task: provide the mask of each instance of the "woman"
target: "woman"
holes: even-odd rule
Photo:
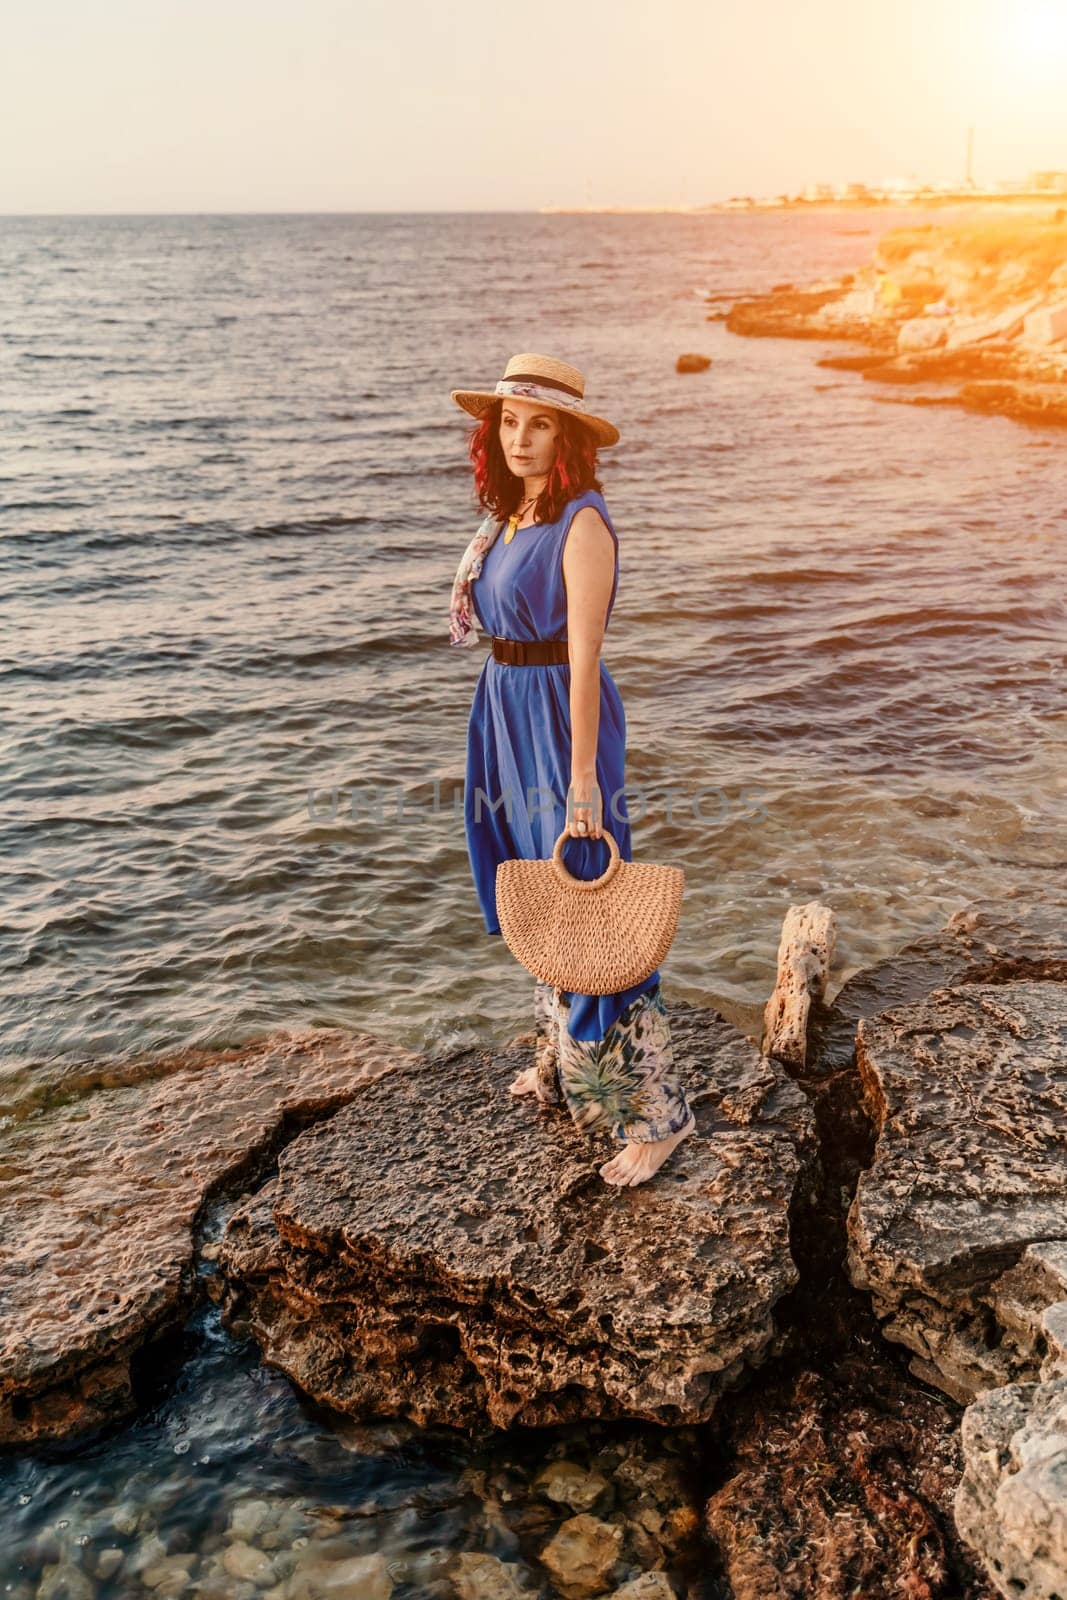
[[[468,728],[465,816],[469,857],[488,935],[501,935],[495,901],[496,867],[504,858],[546,859],[565,830],[564,863],[574,876],[587,880],[601,876],[611,856],[601,830],[609,828],[625,861],[634,859],[624,791],[625,715],[617,687],[599,655],[618,587],[618,541],[595,474],[597,447],[618,441],[618,429],[585,409],[582,372],[553,358],[527,353],[513,357],[495,390],[452,390],[452,398],[479,421],[468,444],[478,498],[488,515],[461,560],[452,591],[450,644],[464,648],[478,644],[471,604],[494,640],[475,687]],[[695,1123],[673,1063],[672,1042],[657,971],[629,989],[609,996],[587,996],[535,983],[536,1059],[511,1085],[513,1095],[534,1093],[542,1104],[564,1102],[579,1128],[610,1128],[623,1147],[598,1169],[605,1181],[622,1187],[648,1180]]]

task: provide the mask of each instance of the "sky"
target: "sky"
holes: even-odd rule
[[[974,127],[974,176],[982,184],[1067,165],[1067,0],[596,0],[489,0],[84,0],[38,0],[7,8],[0,68],[0,213],[271,211],[529,211],[545,205],[699,204],[743,194],[797,193],[813,182],[946,181],[965,177],[968,127]]]

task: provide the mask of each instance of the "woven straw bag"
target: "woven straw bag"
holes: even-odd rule
[[[611,832],[600,829],[612,855],[602,876],[591,880],[575,879],[561,858],[568,831],[559,833],[550,859],[508,859],[497,864],[496,905],[503,938],[517,960],[540,980],[569,992],[591,995],[616,994],[644,980],[659,966],[675,938],[684,884],[684,868],[623,860]]]

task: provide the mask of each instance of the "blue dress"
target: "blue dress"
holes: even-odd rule
[[[468,724],[465,801],[468,852],[487,933],[500,936],[495,897],[496,868],[504,858],[547,859],[564,827],[571,769],[570,664],[511,666],[496,662],[489,650],[477,681]],[[594,506],[605,521],[615,544],[615,575],[605,623],[609,625],[619,580],[618,538],[601,492],[590,490],[569,501],[557,522],[520,528],[509,545],[501,531],[485,557],[480,575],[472,584],[472,602],[483,628],[491,635],[522,640],[567,638],[567,600],[562,570],[563,548],[574,514],[584,506]],[[613,676],[601,660],[596,780],[602,795],[603,825],[614,835],[622,860],[633,860],[630,824],[624,791],[626,727],[624,707]],[[615,995],[593,996],[558,991],[568,1011],[570,1037],[576,1040],[603,1040],[633,1000],[656,989],[661,977],[658,969],[640,983]],[[611,858],[606,840],[567,838],[562,859],[573,876],[586,880],[601,876]]]

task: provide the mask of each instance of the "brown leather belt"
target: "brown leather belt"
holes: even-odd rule
[[[565,664],[569,662],[569,650],[567,641],[553,640],[513,640],[491,635],[493,659],[499,662],[511,666]]]

